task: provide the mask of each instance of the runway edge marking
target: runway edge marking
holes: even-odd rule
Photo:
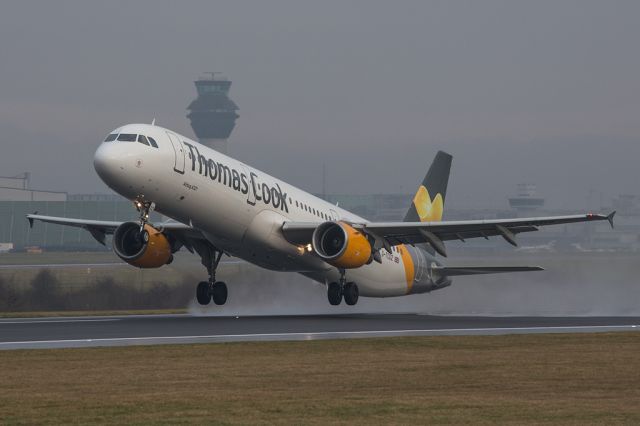
[[[0,342],[0,349],[9,346],[19,346],[25,348],[41,345],[57,345],[61,347],[66,344],[75,344],[83,346],[104,346],[111,342],[116,343],[121,342],[125,344],[129,342],[157,342],[154,344],[165,344],[182,340],[195,344],[199,340],[209,339],[211,342],[248,341],[261,338],[267,340],[306,340],[357,337],[407,336],[441,335],[447,333],[469,333],[473,335],[477,333],[510,334],[517,331],[528,331],[534,333],[573,331],[580,332],[613,330],[618,331],[640,331],[639,325],[574,326],[524,327],[474,328],[430,329],[386,330],[350,331],[304,332],[286,333],[265,333],[243,334],[210,335],[176,336],[153,336],[110,338],[45,340]],[[6,348],[10,349],[20,349],[18,348]]]

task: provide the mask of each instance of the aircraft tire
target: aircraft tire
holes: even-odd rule
[[[346,304],[352,306],[356,304],[358,300],[359,296],[359,290],[356,284],[352,282],[350,282],[345,285],[344,292],[344,299]]]
[[[341,289],[339,284],[335,282],[331,282],[328,286],[328,290],[327,293],[329,302],[331,305],[336,306],[340,304],[342,300],[342,294]]]
[[[205,281],[198,283],[196,290],[196,296],[197,300],[200,305],[208,305],[211,300],[211,296],[209,292],[209,283]]]
[[[216,282],[212,288],[211,295],[213,300],[216,305],[224,305],[227,300],[228,292],[226,284],[223,282]]]

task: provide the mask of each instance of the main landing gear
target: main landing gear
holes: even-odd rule
[[[209,275],[209,280],[200,282],[196,289],[196,297],[199,304],[204,305],[208,305],[212,299],[216,305],[223,305],[226,303],[228,294],[226,283],[220,281],[216,281],[215,277],[216,269],[224,252],[209,248],[207,256],[202,256],[202,262],[207,268]],[[205,265],[205,260],[207,261]]]
[[[346,304],[352,306],[357,303],[359,296],[358,286],[352,282],[346,282],[345,274],[344,270],[340,270],[341,276],[339,282],[331,282],[328,286],[327,296],[330,304],[335,306],[339,305],[344,297],[344,299]]]

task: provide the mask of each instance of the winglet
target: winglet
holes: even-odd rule
[[[614,228],[614,226],[613,219],[616,213],[616,211],[614,211],[607,215],[607,219],[612,229]]]
[[[27,220],[28,218],[30,228],[32,229],[34,224],[34,219],[30,216],[32,215],[27,215]],[[38,211],[36,211],[32,214],[34,215],[37,215]]]

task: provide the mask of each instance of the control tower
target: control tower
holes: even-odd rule
[[[226,154],[228,138],[234,128],[236,119],[240,116],[237,114],[238,106],[227,96],[232,82],[223,77],[217,77],[218,72],[209,72],[203,77],[195,81],[198,96],[187,108],[189,112],[186,117],[190,119],[193,131],[201,143]]]

